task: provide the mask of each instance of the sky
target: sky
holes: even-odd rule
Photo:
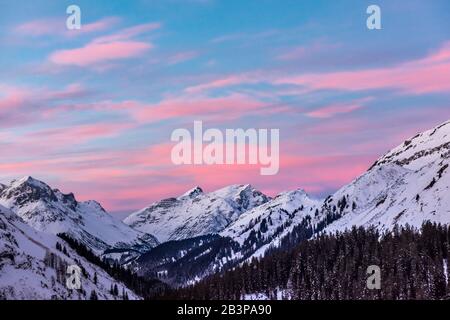
[[[74,192],[78,200],[96,199],[110,212],[122,215],[144,207],[160,199],[179,195],[195,186],[211,191],[232,184],[249,184],[271,196],[286,190],[304,189],[314,197],[324,197],[351,181],[366,170],[377,158],[409,137],[450,119],[450,4],[449,0],[417,1],[345,0],[337,1],[305,0],[250,0],[80,1],[10,1],[0,0],[0,181],[6,183],[16,178],[30,175],[66,192]],[[178,128],[193,129],[194,120],[201,120],[205,128],[231,129],[276,128],[280,129],[280,169],[277,175],[261,176],[259,165],[174,165],[171,160],[171,133]],[[81,8],[81,30],[66,29],[66,8],[73,3]],[[381,10],[381,31],[366,28],[367,6],[377,4]]]

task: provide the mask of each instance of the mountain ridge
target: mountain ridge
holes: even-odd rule
[[[205,194],[200,187],[196,187],[190,190],[178,197],[165,199],[155,202],[149,206],[128,216],[123,221],[130,226],[143,232],[154,234],[160,242],[172,240],[179,240],[209,234],[220,232],[228,225],[239,217],[243,212],[268,201],[268,197],[248,184],[246,185],[231,185]]]
[[[104,250],[114,247],[132,247],[146,250],[158,244],[157,240],[150,235],[134,230],[113,217],[96,201],[92,200],[78,202],[73,193],[64,194],[57,189],[53,189],[45,183],[30,176],[26,176],[20,179],[14,180],[0,191],[0,204],[9,209],[20,217],[28,224],[37,230],[53,234],[66,233],[78,240],[100,255]]]

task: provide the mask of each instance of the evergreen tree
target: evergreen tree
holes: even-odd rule
[[[97,294],[95,290],[92,290],[89,298],[91,300],[98,300],[98,298]]]

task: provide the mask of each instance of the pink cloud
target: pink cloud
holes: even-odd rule
[[[314,73],[284,76],[280,76],[273,73],[268,74],[263,72],[236,74],[186,88],[185,91],[189,93],[196,93],[246,84],[267,83],[275,86],[284,85],[294,85],[299,87],[299,94],[320,90],[331,90],[354,91],[381,89],[391,89],[406,93],[419,94],[446,92],[450,91],[450,42],[446,42],[439,50],[421,59],[411,61],[387,68],[378,68],[326,73]],[[282,88],[280,93],[284,92]]]
[[[309,116],[315,118],[329,118],[339,114],[346,114],[363,108],[365,102],[372,100],[372,98],[367,98],[347,103],[338,103],[323,107],[314,110],[306,113]]]
[[[170,98],[153,105],[145,105],[133,111],[135,119],[141,122],[152,122],[167,119],[186,116],[200,116],[215,120],[227,120],[236,119],[249,114],[262,113],[266,114],[276,112],[277,108],[268,103],[262,102],[241,94],[230,94],[232,95],[221,97],[197,97],[189,96],[177,98]]]
[[[308,74],[277,79],[275,84],[287,84],[303,86],[310,90],[318,90],[329,89],[349,91],[353,91],[390,88],[400,90],[407,93],[419,94],[437,92],[450,91],[450,43],[447,43],[437,52],[419,60],[409,62],[390,68],[384,68],[330,73],[316,74]]]
[[[49,117],[58,109],[55,104],[63,100],[70,100],[74,101],[86,97],[92,93],[78,83],[72,83],[61,89],[51,89],[44,87],[37,88],[35,87],[20,87],[0,84],[0,114],[2,117],[2,125],[5,126],[25,125],[31,122],[36,122]]]
[[[81,25],[81,29],[79,30],[83,33],[90,33],[102,31],[107,30],[116,25],[120,20],[119,18],[115,17],[109,17],[92,23],[84,24]]]
[[[91,43],[81,48],[57,51],[51,54],[50,61],[56,64],[64,65],[89,66],[101,62],[128,58],[138,56],[152,48],[152,45],[143,42],[133,41],[124,41],[122,42],[98,43]]]
[[[193,94],[205,92],[209,90],[222,88],[237,85],[243,84],[256,83],[261,81],[260,75],[252,74],[240,74],[236,75],[232,75],[210,81],[210,82],[189,87],[185,89],[186,94],[187,93]]]
[[[92,66],[99,68],[96,64],[108,62],[120,59],[125,59],[142,55],[149,50],[153,48],[152,44],[147,42],[132,40],[132,38],[161,27],[159,23],[147,23],[123,29],[114,34],[98,37],[94,39],[89,43],[83,47],[79,48],[54,51],[49,57],[49,61],[58,65]],[[102,24],[88,26],[88,30],[94,30],[100,28]]]
[[[0,97],[0,114],[5,112],[14,110],[22,105],[25,100],[27,99],[28,95],[28,91],[24,89],[16,87],[8,86],[4,85],[0,85],[0,87],[2,94]]]
[[[362,105],[356,104],[335,104],[333,105],[332,105],[317,109],[313,111],[306,113],[309,116],[315,118],[328,118],[338,114],[349,113],[362,108]]]
[[[150,32],[161,28],[161,23],[145,23],[147,24],[142,24],[123,29],[113,34],[99,37],[93,40],[93,43],[99,43],[118,42],[131,39],[142,34]]]
[[[25,23],[17,26],[15,30],[19,33],[25,35],[36,36],[40,36],[53,34],[57,34],[58,28],[65,28],[64,20],[56,19],[47,19],[45,20],[36,20]]]
[[[26,136],[29,139],[45,139],[45,142],[53,146],[79,143],[98,138],[109,137],[116,135],[131,127],[129,124],[119,123],[95,123],[93,124],[85,124],[71,127],[67,127],[52,129],[48,129],[34,132]]]
[[[23,161],[2,159],[0,163],[0,170],[19,175],[31,174],[40,177],[48,177],[47,181],[58,186],[58,180],[53,177],[58,177],[63,181],[65,190],[75,192],[79,199],[84,200],[95,198],[111,210],[131,210],[163,198],[179,195],[191,186],[198,185],[209,191],[231,184],[251,184],[272,196],[283,190],[303,188],[310,192],[318,193],[337,188],[350,181],[365,170],[373,160],[373,156],[336,154],[322,155],[312,155],[314,150],[305,146],[299,148],[297,143],[281,150],[281,162],[279,175],[273,176],[263,176],[259,174],[260,165],[206,165],[196,166],[192,165],[174,166],[170,160],[171,144],[157,144],[149,147],[132,150],[97,150],[84,153],[56,153],[53,157],[43,154],[41,159]],[[82,128],[70,131],[67,140],[74,139],[78,133],[82,138],[110,134],[109,129],[105,128],[98,130]],[[58,140],[62,132],[46,132],[48,144]],[[44,139],[44,137],[36,136],[32,139]],[[33,155],[39,157],[39,152]]]
[[[16,32],[22,35],[31,36],[63,35],[75,35],[73,36],[84,34],[102,31],[110,28],[118,23],[119,18],[115,17],[108,17],[92,23],[82,24],[81,29],[69,33],[69,29],[67,31],[65,19],[57,18],[51,18],[39,20],[35,20],[21,24],[15,28]]]

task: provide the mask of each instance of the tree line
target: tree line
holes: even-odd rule
[[[447,265],[450,252],[450,227],[425,222],[419,230],[409,226],[397,227],[391,232],[381,233],[374,229],[355,228],[334,234],[321,234],[310,240],[301,242],[292,248],[292,242],[287,250],[275,250],[262,258],[255,258],[231,270],[210,276],[194,285],[166,292],[162,295],[162,299],[198,299],[202,300],[221,299],[244,299],[256,294],[271,299],[322,300],[347,300],[370,299],[396,300],[417,299],[450,299],[450,290]],[[367,267],[377,265],[381,271],[381,289],[369,289],[367,285]]]
[[[163,294],[167,290],[168,286],[159,280],[153,279],[147,279],[139,276],[131,270],[123,267],[116,261],[112,262],[105,258],[101,258],[94,254],[90,249],[80,242],[66,234],[57,234],[62,239],[79,255],[83,257],[88,261],[98,266],[107,272],[114,279],[125,284],[129,289],[145,299],[152,299]],[[111,287],[110,291],[112,295],[119,296],[117,285]],[[128,296],[123,290],[122,295],[122,299],[128,300]],[[91,295],[91,299],[95,299],[95,295]],[[94,274],[94,282],[96,276]]]

